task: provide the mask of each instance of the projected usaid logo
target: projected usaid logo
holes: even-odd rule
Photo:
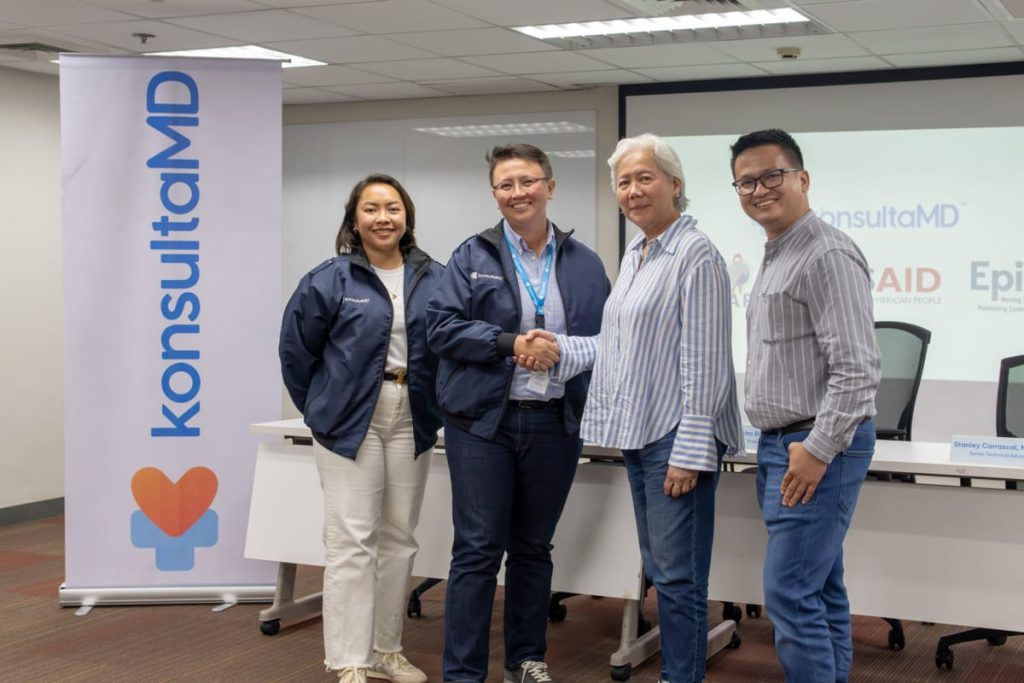
[[[872,269],[872,288],[875,304],[898,304],[933,305],[942,303],[942,298],[939,292],[942,284],[942,274],[936,267],[885,267],[880,269]]]

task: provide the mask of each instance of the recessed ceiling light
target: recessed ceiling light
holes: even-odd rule
[[[553,157],[569,159],[595,158],[595,150],[591,149],[587,149],[585,150],[568,150],[548,152],[548,156]]]
[[[537,122],[456,126],[420,127],[413,130],[446,137],[489,137],[590,132],[594,128],[581,124],[564,121],[553,121],[549,122]]]
[[[283,68],[290,68],[325,65],[327,63],[278,51],[255,45],[236,46],[188,50],[145,53],[149,55],[164,56],[209,57],[255,59],[281,60]]]
[[[688,31],[734,27],[759,26],[776,24],[805,23],[811,20],[791,8],[759,10],[626,19],[514,27],[514,30],[542,40],[550,40],[596,36],[609,36],[642,33]]]

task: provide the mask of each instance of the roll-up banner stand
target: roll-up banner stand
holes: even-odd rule
[[[281,64],[273,61],[220,59],[64,55],[60,58],[60,103],[62,147],[65,372],[66,574],[58,595],[63,605],[264,601],[272,596],[276,565],[242,558],[257,442],[247,426],[280,412],[280,385],[276,349],[281,297]]]

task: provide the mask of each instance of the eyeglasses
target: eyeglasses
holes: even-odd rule
[[[783,169],[772,169],[765,172],[755,178],[742,178],[732,183],[732,185],[738,194],[742,196],[752,195],[755,192],[758,182],[766,189],[773,189],[782,185],[784,180],[784,174],[790,172],[798,172],[804,170],[799,168],[785,168]]]
[[[497,184],[492,186],[492,189],[501,193],[510,193],[514,191],[517,185],[525,191],[528,191],[538,183],[548,181],[549,177],[535,177],[525,176],[515,180],[505,180]]]

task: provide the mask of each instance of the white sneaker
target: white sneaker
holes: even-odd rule
[[[367,668],[349,667],[339,670],[338,673],[339,683],[367,683]]]
[[[374,651],[372,667],[368,671],[366,675],[370,678],[388,680],[394,683],[426,683],[428,679],[426,674],[422,670],[411,664],[401,651],[385,653]]]

